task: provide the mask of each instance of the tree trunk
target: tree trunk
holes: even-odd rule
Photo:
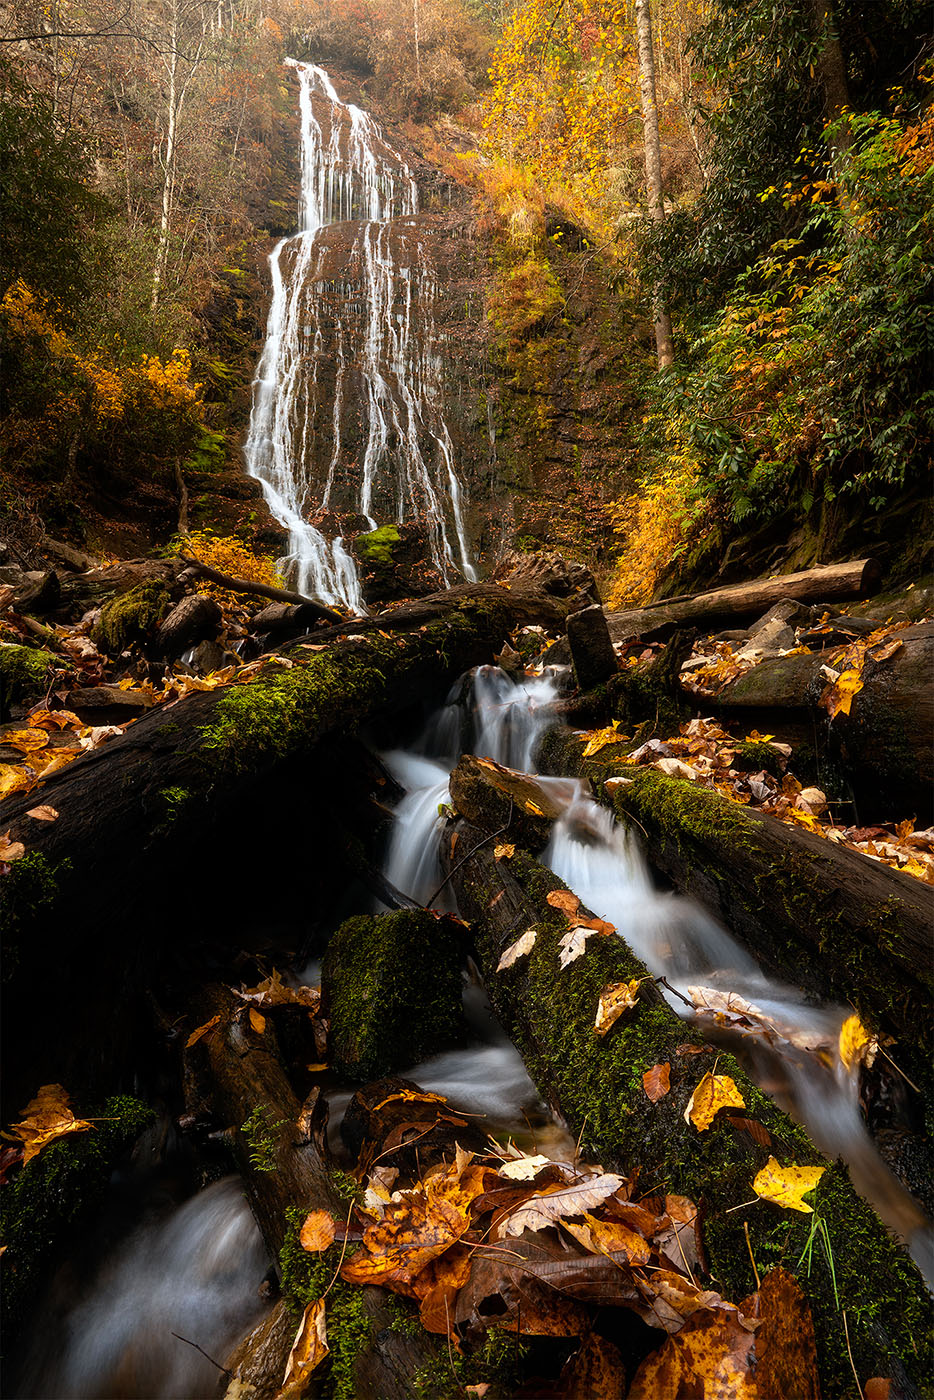
[[[839,38],[838,27],[831,0],[807,0],[812,31],[819,45],[815,70],[821,87],[825,122],[829,124],[837,123],[843,113],[850,105],[846,69]],[[838,174],[840,165],[848,153],[852,143],[851,134],[846,124],[842,124],[831,139],[831,148]]]
[[[611,637],[617,642],[631,637],[652,640],[667,636],[678,626],[688,623],[722,624],[730,621],[755,619],[777,602],[788,599],[814,603],[825,603],[868,596],[877,590],[881,577],[880,567],[874,559],[864,559],[844,563],[823,565],[807,570],[765,579],[756,579],[701,594],[662,599],[635,610],[608,614]]]
[[[661,162],[650,0],[636,0],[635,4],[646,176],[646,186],[649,215],[655,223],[661,224],[664,219]],[[671,321],[659,290],[656,286],[653,290],[653,311],[656,345],[659,368],[670,367],[674,362]]]
[[[752,1179],[772,1153],[784,1163],[825,1163],[805,1133],[750,1082],[732,1056],[718,1052],[715,1071],[730,1076],[743,1094],[745,1108],[702,1132],[684,1121],[687,1102],[713,1059],[697,1053],[700,1038],[668,1008],[646,970],[618,936],[591,936],[582,957],[560,970],[557,939],[569,928],[563,913],[547,904],[547,892],[562,888],[560,881],[524,853],[499,861],[479,829],[458,822],[456,855],[477,848],[452,876],[462,911],[472,922],[485,980],[497,1013],[516,1042],[538,1088],[581,1135],[584,1155],[608,1168],[639,1169],[643,1189],[662,1188],[703,1203],[703,1233],[713,1277],[728,1296],[738,1300],[755,1282],[749,1253],[760,1263],[782,1256],[793,1265],[806,1245],[810,1221],[798,1213],[750,1202]],[[817,1208],[830,1233],[841,1307],[846,1310],[854,1362],[861,1375],[894,1377],[891,1395],[914,1396],[906,1371],[923,1388],[927,1364],[915,1348],[929,1305],[922,1277],[867,1204],[857,1196],[843,1167],[829,1164],[816,1192]],[[812,1305],[825,1395],[843,1395],[852,1377],[829,1273],[823,1262],[799,1280]],[[639,980],[638,1005],[602,1039],[593,1032],[600,993],[608,984]],[[643,1073],[663,1063],[669,1065],[671,1090],[653,1105],[643,1087]],[[502,952],[530,927],[538,931],[534,948],[505,971],[496,971]]]

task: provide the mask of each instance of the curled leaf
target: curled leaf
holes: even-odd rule
[[[600,995],[594,1029],[598,1035],[605,1036],[623,1013],[633,1009],[638,1005],[638,996],[639,980],[610,984],[604,988]]]
[[[494,858],[498,861],[512,858],[515,854],[515,848],[514,844],[504,844],[494,846]]]
[[[318,1299],[306,1307],[287,1361],[282,1387],[275,1400],[296,1400],[304,1394],[308,1381],[313,1373],[329,1354],[326,1332],[324,1299]]]
[[[207,1022],[195,1029],[190,1035],[186,1043],[186,1049],[190,1048],[200,1040],[204,1036],[213,1030],[221,1022],[221,1017],[218,1013]]]
[[[59,1083],[42,1086],[35,1098],[27,1106],[23,1120],[12,1127],[11,1132],[22,1141],[24,1148],[23,1162],[24,1166],[45,1147],[66,1135],[91,1129],[93,1125],[89,1121],[77,1119],[69,1106],[69,1095]]]
[[[501,971],[507,969],[513,965],[519,957],[527,955],[535,944],[537,937],[536,929],[529,929],[513,944],[505,950],[500,959],[496,970]]]
[[[691,1123],[701,1132],[709,1128],[720,1109],[730,1107],[745,1107],[745,1100],[730,1076],[712,1074],[707,1072],[696,1087],[688,1103],[684,1113],[684,1120]]]
[[[49,805],[43,804],[32,809],[28,810],[26,815],[34,819],[49,822],[57,820],[59,816],[59,812],[53,807]]]

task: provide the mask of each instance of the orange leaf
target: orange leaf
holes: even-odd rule
[[[0,862],[6,862],[11,863],[25,856],[25,848],[22,842],[10,840],[10,832],[8,831],[0,837]]]
[[[93,1126],[89,1121],[76,1119],[69,1105],[69,1096],[60,1084],[50,1084],[42,1087],[26,1109],[24,1119],[12,1127],[11,1132],[24,1143],[24,1166],[46,1146],[71,1133],[89,1130]]]
[[[260,1035],[264,1032],[266,1024],[266,1018],[259,1012],[253,1008],[249,1009],[249,1021],[254,1031]]]
[[[27,729],[12,730],[0,736],[0,742],[21,752],[27,754],[46,747],[49,742],[49,734],[41,729]]]
[[[580,905],[580,899],[570,891],[557,889],[549,892],[546,897],[547,903],[553,907],[562,910],[570,922],[576,922],[574,917]]]
[[[199,1041],[204,1036],[213,1030],[221,1022],[221,1017],[218,1013],[207,1022],[194,1030],[190,1035],[186,1043],[186,1049],[191,1047]]]
[[[670,1091],[670,1063],[666,1062],[653,1066],[643,1074],[643,1083],[646,1094],[653,1103],[657,1102]]]
[[[332,1216],[324,1209],[310,1212],[302,1226],[300,1233],[300,1242],[303,1248],[310,1252],[320,1252],[327,1249],[333,1242],[335,1237],[335,1222]]]
[[[638,995],[639,981],[635,979],[627,983],[623,982],[610,984],[604,988],[600,995],[594,1029],[598,1035],[605,1036],[623,1013],[634,1009],[638,1004]]]
[[[274,1400],[297,1400],[304,1395],[311,1375],[329,1354],[325,1322],[325,1304],[323,1299],[318,1299],[306,1307],[288,1358],[282,1386]]]
[[[48,805],[41,805],[29,810],[26,815],[37,820],[49,822],[57,820],[59,816],[58,810]]]

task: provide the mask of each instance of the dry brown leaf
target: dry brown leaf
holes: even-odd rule
[[[801,1286],[792,1274],[778,1266],[770,1270],[763,1278],[757,1292],[739,1303],[739,1311],[748,1324],[755,1320],[755,1372],[760,1400],[769,1400],[773,1397],[792,1397],[796,1400],[820,1400],[821,1391],[818,1373],[817,1348],[811,1311]]]
[[[11,833],[8,831],[0,836],[0,862],[12,863],[21,858],[25,855],[25,847],[22,842],[11,840]]]
[[[601,1036],[605,1036],[623,1013],[634,1009],[638,1004],[638,996],[639,980],[633,980],[627,983],[623,982],[610,984],[604,988],[600,995],[595,1022],[595,1032]]]
[[[327,1210],[317,1210],[309,1213],[304,1222],[300,1232],[300,1242],[303,1248],[310,1252],[320,1252],[327,1249],[333,1242],[335,1238],[335,1221]]]
[[[287,1361],[282,1387],[274,1400],[298,1400],[304,1393],[311,1376],[329,1354],[326,1332],[324,1299],[318,1299],[306,1307]]]
[[[218,1013],[208,1021],[197,1028],[191,1033],[186,1043],[186,1049],[191,1047],[207,1034],[220,1024],[221,1017]]]
[[[564,912],[570,923],[575,920],[576,911],[580,908],[580,899],[572,892],[568,890],[557,889],[549,892],[546,896],[546,900],[549,905]]]
[[[497,972],[507,969],[513,965],[519,957],[527,955],[535,944],[537,937],[536,929],[530,929],[521,935],[519,939],[504,951],[497,966]]]
[[[562,970],[578,959],[585,952],[586,940],[596,932],[591,926],[579,925],[566,932],[559,941],[559,964]]]
[[[251,1002],[258,1007],[265,1008],[283,1005],[294,1005],[306,1008],[312,1012],[317,1012],[320,1007],[320,988],[303,985],[293,987],[283,983],[280,973],[276,969],[270,976],[253,988],[234,990],[234,994],[240,999],[246,1002]]]
[[[11,1127],[11,1133],[20,1139],[24,1145],[23,1166],[27,1165],[43,1148],[67,1135],[92,1129],[91,1121],[76,1119],[69,1105],[69,1096],[60,1084],[50,1084],[42,1087],[27,1107],[22,1121]]]
[[[721,1397],[731,1400],[764,1400],[754,1378],[755,1334],[744,1327],[737,1311],[724,1308],[701,1308],[685,1321],[676,1334],[668,1337],[660,1349],[650,1354],[638,1369],[628,1393],[628,1400],[670,1400],[676,1396]]]
[[[58,819],[59,813],[55,808],[48,805],[40,805],[32,809],[28,810],[26,815],[37,820],[48,822],[54,821]]]
[[[813,1213],[813,1208],[803,1200],[803,1195],[815,1187],[824,1173],[825,1167],[801,1166],[793,1164],[787,1167],[781,1167],[777,1160],[771,1155],[766,1165],[757,1174],[752,1184],[755,1194],[763,1199],[788,1209],[792,1209],[805,1213]]]
[[[251,1026],[256,1033],[261,1034],[265,1031],[266,1019],[262,1014],[253,1008],[249,1009],[249,1019]]]
[[[533,1196],[512,1212],[504,1222],[500,1232],[506,1236],[519,1236],[527,1229],[535,1232],[554,1224],[566,1217],[585,1214],[609,1196],[613,1195],[624,1183],[624,1178],[614,1174],[601,1174],[544,1195]]]
[[[691,1123],[700,1131],[705,1131],[710,1127],[720,1109],[730,1107],[745,1107],[745,1100],[730,1076],[712,1074],[708,1072],[697,1085],[686,1107],[684,1114],[685,1121]]]
[[[645,1092],[651,1102],[656,1103],[670,1091],[670,1063],[666,1062],[653,1066],[643,1074],[643,1084]]]
[[[515,854],[515,848],[514,844],[501,844],[494,847],[494,858],[498,861],[512,858]]]

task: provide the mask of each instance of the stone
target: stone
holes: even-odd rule
[[[118,685],[103,685],[92,687],[74,689],[68,693],[68,706],[77,711],[87,709],[118,708],[129,713],[142,711],[150,707],[152,703],[148,696],[138,690],[122,690]]]
[[[589,690],[603,683],[618,671],[617,659],[602,606],[594,604],[568,616],[567,635],[578,686],[581,691]]]

